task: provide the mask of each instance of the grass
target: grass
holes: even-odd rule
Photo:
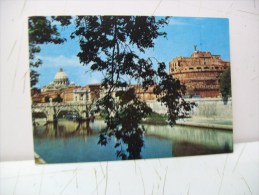
[[[147,118],[142,121],[142,123],[147,124],[152,124],[157,125],[155,124],[162,125],[166,125],[168,124],[167,119],[167,117],[163,115],[153,112],[147,117]]]
[[[141,121],[143,122],[140,123],[146,124],[161,125],[168,125],[167,118],[166,116],[153,112],[148,116],[148,117]],[[101,115],[95,115],[95,119],[104,119],[105,117]]]

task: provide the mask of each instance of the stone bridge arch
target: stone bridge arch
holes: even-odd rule
[[[37,108],[33,108],[32,111],[32,120],[33,126],[36,126],[42,123],[43,121],[44,123],[48,121],[48,114],[46,110],[47,109]],[[42,114],[46,117],[39,117],[39,114]]]
[[[59,106],[61,107],[56,107],[56,115],[57,119],[59,115],[62,111],[72,112],[76,112],[79,116],[79,117],[83,117],[82,116],[79,109],[74,107],[68,106]]]
[[[76,112],[77,112],[80,118],[85,119],[87,118],[89,112],[88,108],[87,110],[88,104],[86,103],[82,103],[78,102],[80,103],[44,103],[32,105],[32,113],[37,112],[41,112],[45,114],[47,119],[47,122],[52,122],[56,120],[61,111]],[[90,112],[92,110],[91,108]]]
[[[46,117],[47,122],[55,120],[54,119],[54,117],[55,113],[53,109],[53,108],[46,106],[35,106],[37,107],[32,107],[32,113],[44,113]]]
[[[45,109],[37,108],[33,108],[32,110],[32,114],[39,113],[43,113],[47,119],[47,115],[48,115],[46,110]]]

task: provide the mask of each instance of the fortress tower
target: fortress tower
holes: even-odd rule
[[[213,55],[209,52],[196,51],[196,47],[195,50],[190,57],[177,57],[172,60],[169,64],[169,74],[173,76],[173,78],[181,80],[179,81],[186,86],[186,96],[191,97],[195,96],[202,97],[216,97],[220,96],[219,83],[220,76],[230,65],[230,61],[225,61],[221,59],[220,55]]]

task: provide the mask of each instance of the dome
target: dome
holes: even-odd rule
[[[64,70],[61,68],[60,68],[59,72],[57,72],[54,78],[54,80],[64,80],[68,79],[68,77],[66,73],[62,71]]]
[[[69,85],[69,80],[67,75],[64,71],[63,73],[63,69],[61,67],[59,71],[60,72],[57,72],[54,78],[54,84],[57,85]]]

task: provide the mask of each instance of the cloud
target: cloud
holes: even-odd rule
[[[199,24],[205,20],[209,19],[208,18],[198,17],[174,17],[170,19],[169,24],[169,25],[176,26],[190,26]]]
[[[71,67],[82,66],[82,64],[80,64],[78,57],[74,55],[75,56],[68,57],[63,55],[55,56],[40,56],[39,54],[38,58],[42,60],[44,67]]]
[[[101,83],[101,80],[96,78],[92,78],[94,79],[90,79],[88,82],[88,84],[96,84]]]
[[[178,20],[174,19],[171,19],[169,23],[169,25],[179,26],[190,25],[189,23],[183,22],[177,19]]]

